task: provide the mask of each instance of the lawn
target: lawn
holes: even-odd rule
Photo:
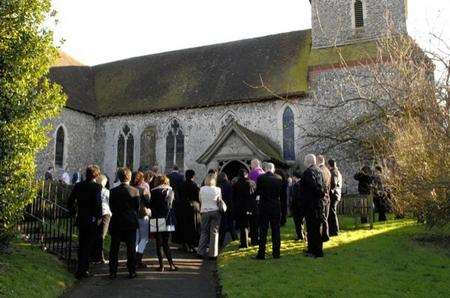
[[[305,243],[295,241],[292,220],[291,218],[288,225],[282,229],[282,257],[278,261],[269,257],[264,261],[252,260],[251,256],[256,255],[256,248],[237,250],[238,242],[232,242],[219,257],[219,275],[225,296],[232,297],[370,297],[378,296],[391,297],[450,297],[450,250],[443,247],[420,243],[414,240],[416,236],[426,233],[425,228],[411,220],[401,220],[384,223],[375,223],[374,229],[370,230],[365,227],[358,229],[351,227],[352,220],[346,220],[343,224],[349,227],[336,238],[324,244],[325,258],[312,259],[304,257],[302,251],[305,247]]]
[[[66,266],[62,263],[54,256],[44,252],[38,247],[20,241],[16,241],[12,244],[13,248],[12,254],[0,254],[0,297],[59,297],[67,287],[71,286],[74,282],[73,275],[68,272]]]

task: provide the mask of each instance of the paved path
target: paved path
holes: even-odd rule
[[[149,268],[139,270],[137,279],[129,280],[127,277],[126,265],[124,260],[119,263],[119,271],[117,279],[112,281],[108,279],[108,265],[97,265],[93,268],[94,277],[79,282],[72,290],[66,293],[65,297],[73,298],[100,297],[211,297],[216,297],[216,280],[215,276],[216,266],[215,262],[206,260],[197,259],[194,254],[190,254],[179,251],[176,247],[172,247],[173,256],[175,257],[174,261],[180,271],[175,272],[157,272],[158,263],[156,258],[144,259],[146,264],[150,264]],[[154,242],[152,241],[149,245],[153,247],[147,256],[156,256],[153,248]]]

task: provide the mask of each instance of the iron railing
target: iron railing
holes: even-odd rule
[[[55,182],[38,182],[38,195],[29,206],[26,207],[23,220],[18,227],[21,234],[23,234],[28,241],[39,244],[45,250],[56,255],[65,261],[67,264],[69,271],[73,271],[76,264],[77,236],[77,230],[74,224],[75,222],[66,206],[67,196],[72,187]]]

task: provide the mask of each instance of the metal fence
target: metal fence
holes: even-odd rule
[[[69,271],[73,271],[76,263],[77,237],[77,230],[74,224],[74,220],[67,208],[67,199],[72,187],[58,182],[36,182],[35,186],[38,190],[37,196],[29,206],[24,210],[24,219],[18,226],[19,231],[25,236],[28,241],[38,243],[44,250],[57,255],[67,263]]]

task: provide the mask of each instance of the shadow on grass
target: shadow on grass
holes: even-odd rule
[[[256,253],[256,248],[236,251],[237,244],[233,243],[222,254],[219,261],[219,273],[225,294],[231,297],[318,296],[403,296],[450,296],[450,259],[443,249],[431,246],[422,246],[411,239],[424,228],[409,219],[376,224],[373,230],[362,229],[345,231],[324,245],[325,257],[317,259],[305,258],[302,253],[306,243],[294,241],[294,233],[292,223],[282,230],[282,258],[278,260],[255,261],[249,258]]]

